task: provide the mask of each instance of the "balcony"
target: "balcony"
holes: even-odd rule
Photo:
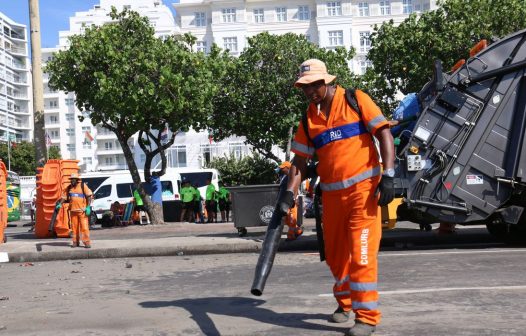
[[[26,66],[24,63],[13,60],[10,60],[6,59],[6,65],[14,69],[21,70],[27,70]]]
[[[26,49],[22,47],[18,47],[13,46],[6,48],[6,51],[14,55],[23,56],[27,56],[26,53]]]

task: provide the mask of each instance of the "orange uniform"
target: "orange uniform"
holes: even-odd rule
[[[389,124],[378,107],[367,94],[356,89],[356,96],[361,112],[361,116],[349,106],[345,98],[345,89],[337,87],[332,102],[328,120],[324,113],[319,113],[316,106],[310,103],[307,113],[307,119],[310,141],[301,122],[292,144],[292,151],[297,155],[310,158],[316,153],[319,159],[317,171],[320,178],[320,186],[322,190],[323,220],[326,260],[336,281],[333,288],[334,295],[339,305],[346,311],[353,310],[358,321],[377,326],[381,315],[378,309],[377,274],[377,256],[381,235],[381,220],[375,192],[380,179],[381,171],[378,154],[371,135]]]
[[[65,191],[62,197],[64,200],[69,201],[69,212],[73,234],[73,244],[78,245],[81,239],[85,246],[90,246],[89,227],[89,220],[85,213],[86,208],[89,204],[86,199],[92,196],[92,191],[84,184],[78,182],[76,186],[69,186]],[[83,185],[84,191],[82,188]]]

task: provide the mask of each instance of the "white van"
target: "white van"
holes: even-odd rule
[[[94,192],[94,199],[92,203],[92,208],[96,214],[98,219],[101,219],[104,212],[109,211],[112,203],[116,201],[122,204],[129,203],[133,197],[133,181],[130,173],[122,175],[113,175],[106,178]],[[180,199],[179,191],[181,187],[181,175],[177,173],[167,171],[160,179],[162,190],[162,201],[175,201]]]

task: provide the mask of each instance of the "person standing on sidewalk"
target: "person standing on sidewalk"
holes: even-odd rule
[[[194,190],[189,181],[185,181],[180,191],[183,204],[183,208],[181,213],[181,217],[180,221],[183,222],[183,221],[188,222],[193,222],[194,202],[195,194]]]
[[[205,198],[205,205],[207,213],[207,223],[211,223],[215,221],[217,224],[217,202],[216,200],[217,196],[217,192],[214,185],[211,183],[211,179],[207,179],[206,182],[207,186]]]
[[[204,223],[204,217],[202,205],[202,198],[200,192],[196,183],[195,182],[192,186],[194,193],[193,208],[195,220],[195,224],[196,222],[197,224],[199,219],[200,223]]]
[[[223,182],[224,181],[219,181],[218,199],[220,214],[221,212],[221,222],[229,222],[230,206],[231,202],[230,197],[230,192],[225,186]]]
[[[65,190],[61,198],[57,203],[57,209],[60,209],[63,203],[69,203],[68,213],[71,220],[71,225],[73,233],[73,242],[71,247],[79,247],[82,240],[85,248],[91,248],[91,244],[89,232],[89,217],[91,213],[90,205],[92,200],[92,191],[83,182],[79,183],[80,177],[77,173],[72,173],[70,177],[70,185]]]
[[[341,87],[329,85],[336,77],[327,73],[326,65],[321,60],[311,59],[301,64],[298,80],[293,85],[301,89],[310,102],[306,116],[298,127],[291,149],[295,154],[288,176],[287,191],[280,196],[277,210],[285,216],[294,203],[294,199],[302,180],[306,178],[308,160],[316,154],[319,160],[317,168],[322,192],[324,238],[326,261],[336,281],[332,290],[339,306],[329,320],[339,323],[346,322],[352,310],[355,315],[355,324],[346,334],[353,336],[370,336],[380,321],[381,314],[378,308],[377,273],[377,258],[381,235],[381,219],[378,205],[387,205],[394,197],[394,146],[388,123],[379,108],[366,93],[359,90],[352,92],[358,104],[352,104],[346,100],[346,90]],[[381,165],[373,137],[378,139],[382,161]]]
[[[142,199],[138,190],[134,188],[133,195],[133,196],[135,204],[134,211],[138,217],[138,221],[141,226],[142,224],[143,216],[147,217],[146,218],[146,223],[144,224],[150,224],[150,219],[145,207],[144,208],[144,203]]]

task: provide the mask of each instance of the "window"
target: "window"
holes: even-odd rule
[[[58,100],[50,100],[49,103],[49,107],[50,109],[54,109],[58,108]]]
[[[186,145],[176,145],[171,147],[169,153],[168,152],[169,158],[170,166],[175,167],[186,167],[187,165],[187,160]]]
[[[206,16],[204,12],[197,12],[195,13],[194,22],[195,26],[202,27],[206,26]]]
[[[117,195],[118,198],[131,198],[133,195],[133,191],[134,187],[133,183],[120,183],[116,185]]]
[[[200,149],[202,156],[203,161],[202,164],[209,164],[213,158],[219,156],[219,149],[217,145],[218,144],[202,144],[201,146],[200,144]]]
[[[225,8],[227,9],[222,9],[222,21],[223,23],[227,23],[236,22],[236,9],[234,8]]]
[[[140,160],[141,162],[145,162],[146,158],[146,155],[144,154],[140,154]]]
[[[257,23],[264,23],[264,10],[262,9],[254,9],[253,13],[254,17],[254,22]]]
[[[50,138],[53,139],[58,139],[60,135],[58,130],[51,130],[50,133]]]
[[[369,4],[364,2],[360,2],[358,5],[359,11],[359,16],[363,17],[365,16],[369,16]]]
[[[279,22],[286,22],[287,20],[287,11],[286,7],[278,7],[280,8],[276,8],[276,20]]]
[[[224,38],[223,39],[223,48],[230,51],[231,52],[238,52],[237,37],[226,37]]]
[[[66,98],[65,101],[65,105],[68,106],[74,106],[74,99],[72,98]]]
[[[91,126],[83,126],[82,129],[82,130],[83,135],[86,131],[87,132],[91,133]]]
[[[87,139],[85,139],[82,144],[83,145],[83,149],[91,149],[92,147],[92,146],[91,142],[87,141]]]
[[[340,16],[342,15],[341,2],[328,2],[327,5],[327,15],[330,16]]]
[[[104,148],[107,150],[112,150],[113,148],[113,142],[104,142]]]
[[[410,14],[414,11],[413,10],[412,0],[403,0],[403,13],[406,14]]]
[[[69,136],[74,136],[75,134],[75,129],[73,128],[67,128],[66,131],[66,135]]]
[[[359,61],[359,65],[361,73],[361,74],[365,74],[367,68],[371,66],[373,66],[372,65],[371,61],[367,60],[361,60]]]
[[[114,163],[114,158],[112,157],[106,157],[104,161],[105,165],[108,166],[112,166]]]
[[[207,53],[207,45],[206,41],[197,41],[196,44],[196,51],[199,52]]]
[[[72,152],[76,151],[75,150],[75,144],[68,144],[66,145],[67,151]]]
[[[365,53],[369,51],[371,47],[370,34],[370,32],[361,32],[359,33],[360,39],[360,52]]]
[[[391,10],[390,1],[381,1],[379,2],[380,8],[380,15],[391,15]]]
[[[342,46],[343,44],[343,31],[339,30],[341,31],[330,31],[328,32],[329,40],[329,46]]]
[[[92,163],[92,158],[90,157],[83,157],[82,162],[83,160],[83,163],[87,165],[91,165]]]
[[[65,119],[68,121],[70,121],[74,120],[74,114],[72,113],[66,113],[65,115]]]
[[[243,143],[237,142],[233,143],[229,143],[229,151],[236,159],[240,159],[242,158],[243,150],[244,146]]]
[[[111,196],[111,192],[112,186],[110,185],[103,185],[105,186],[101,186],[94,195],[94,198],[97,199],[105,198]]]
[[[307,6],[299,6],[298,9],[298,20],[305,21],[311,20],[310,19],[310,14],[309,7]]]
[[[51,115],[53,116],[49,116],[50,125],[51,124],[55,124],[59,122],[58,120],[58,116]]]

